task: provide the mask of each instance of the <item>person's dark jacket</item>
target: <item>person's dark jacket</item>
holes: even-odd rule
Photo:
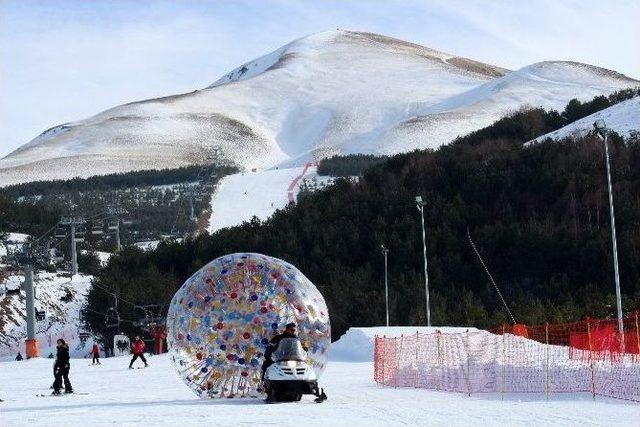
[[[285,338],[297,338],[296,334],[290,333],[286,331],[285,332],[275,335],[269,342],[265,351],[264,356],[266,361],[272,362],[272,354],[277,348],[280,341]]]
[[[57,349],[56,360],[54,365],[54,369],[59,368],[65,368],[69,366],[70,358],[69,351],[69,347],[65,344],[61,345],[63,346],[58,346]]]

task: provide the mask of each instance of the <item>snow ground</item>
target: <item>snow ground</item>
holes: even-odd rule
[[[14,252],[21,249],[23,244],[25,243],[29,235],[21,233],[17,233],[7,232],[6,237],[4,244],[0,243],[0,257],[8,255],[8,252]]]
[[[554,395],[548,402],[542,395],[506,395],[502,401],[500,395],[490,394],[472,396],[408,388],[398,389],[380,387],[373,382],[373,362],[330,362],[320,382],[330,398],[322,404],[314,404],[309,396],[301,402],[267,405],[255,399],[200,400],[180,380],[167,355],[149,357],[150,368],[128,370],[128,357],[102,359],[102,366],[91,366],[89,359],[73,359],[70,377],[75,390],[90,394],[39,398],[36,394],[50,394],[52,360],[44,359],[15,362],[0,362],[0,399],[0,421],[3,426],[73,426],[140,425],[239,426],[243,425],[306,426],[390,426],[394,425],[501,426],[603,426],[607,425],[626,426],[637,425],[640,405],[601,398],[593,402],[589,394]]]
[[[208,231],[212,233],[222,228],[234,226],[250,220],[254,215],[261,220],[265,220],[278,209],[286,207],[289,202],[289,189],[293,185],[291,196],[295,198],[304,177],[310,179],[317,176],[317,166],[311,166],[307,168],[303,166],[283,169],[273,169],[262,171],[233,174],[223,178],[212,198],[211,203],[212,212]]]
[[[161,240],[150,240],[146,241],[142,241],[134,243],[134,247],[135,246],[144,251],[146,251],[155,250],[159,244]]]

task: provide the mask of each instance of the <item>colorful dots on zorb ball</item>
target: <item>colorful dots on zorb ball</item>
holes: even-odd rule
[[[202,398],[261,397],[263,392],[260,387],[261,367],[264,360],[264,352],[270,339],[276,334],[283,331],[287,323],[297,323],[299,337],[309,348],[307,361],[319,377],[326,366],[330,341],[330,322],[324,298],[313,284],[294,266],[279,259],[255,253],[237,253],[215,259],[193,274],[174,295],[167,316],[167,340],[173,362],[186,385]]]

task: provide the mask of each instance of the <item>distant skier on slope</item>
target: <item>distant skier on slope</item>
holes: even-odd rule
[[[64,380],[65,393],[74,393],[70,382],[68,376],[70,369],[70,361],[69,348],[64,339],[61,338],[57,340],[57,350],[56,359],[54,365],[54,372],[55,380],[53,386],[54,390],[52,394],[57,395],[61,394],[61,389],[63,381]]]
[[[129,369],[133,369],[133,364],[136,359],[139,358],[144,362],[145,367],[149,367],[148,366],[147,362],[144,356],[145,345],[144,341],[141,340],[140,336],[136,336],[135,339],[131,345],[131,351],[133,354],[129,367]]]
[[[99,350],[98,344],[94,342],[91,352],[88,354],[92,355],[92,365],[98,364],[99,365],[101,364],[99,360],[100,353]]]

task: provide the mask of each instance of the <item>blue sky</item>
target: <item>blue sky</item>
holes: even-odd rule
[[[494,0],[450,1],[283,1],[56,1],[0,0],[0,99],[0,155],[5,155],[53,125],[86,117],[122,103],[205,87],[236,66],[310,33],[339,28],[371,31],[400,38],[451,53],[513,69],[538,61],[556,59],[580,61],[616,70],[640,79],[640,1],[553,1],[549,0],[503,1]]]

